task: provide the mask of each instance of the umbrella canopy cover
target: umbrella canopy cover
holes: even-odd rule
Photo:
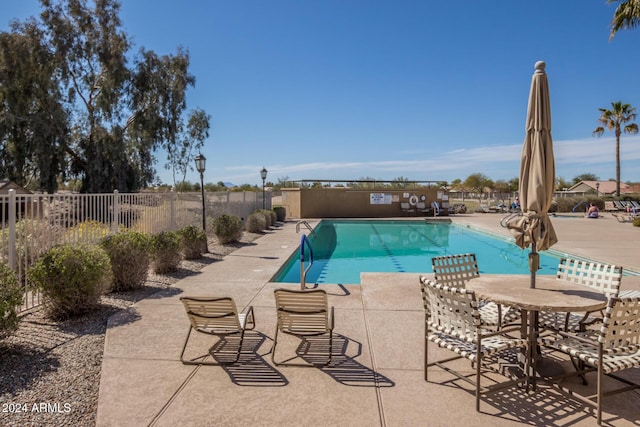
[[[548,82],[544,62],[540,61],[535,64],[535,70],[532,80],[526,122],[526,134],[523,147],[520,170],[519,195],[523,212],[523,216],[515,218],[507,225],[516,239],[516,244],[523,249],[534,243],[533,250],[543,250],[547,249],[557,242],[557,237],[550,220],[547,214],[553,200],[555,184],[555,166],[551,133],[551,114]]]

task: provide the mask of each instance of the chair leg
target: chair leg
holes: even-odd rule
[[[481,371],[482,357],[481,353],[477,353],[476,370],[476,412],[480,412],[480,403],[481,377]],[[481,343],[478,343],[478,347],[480,348]]]
[[[279,327],[277,325],[276,328],[273,345],[272,349],[271,354],[272,361],[274,365],[278,366],[282,365],[280,363],[276,362],[275,358],[276,348],[277,344]]]
[[[189,328],[188,333],[183,345],[182,351],[180,357],[181,362],[184,364],[194,364],[194,362],[192,361],[185,361],[183,357],[189,340],[192,329],[192,326],[189,326]]]
[[[244,339],[245,329],[242,329],[241,331],[240,340],[236,356],[233,362],[231,363],[237,363],[240,358],[242,350],[243,343]]]
[[[424,353],[424,377],[425,381],[428,381],[428,327],[425,323],[425,335],[424,340],[425,338]]]
[[[603,365],[602,358],[602,344],[600,344],[600,351],[598,364],[597,375],[597,425],[600,426],[602,421],[602,407],[603,391],[603,387],[602,383],[604,374],[603,375],[602,363]]]

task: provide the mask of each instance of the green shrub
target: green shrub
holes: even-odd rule
[[[196,259],[201,258],[203,253],[207,252],[207,237],[205,232],[199,227],[192,225],[184,227],[178,231],[181,241],[181,248],[185,258],[188,259]]]
[[[160,274],[176,270],[181,260],[180,243],[180,237],[177,232],[169,231],[164,231],[152,236],[151,241],[152,248],[153,268],[155,273]]]
[[[234,215],[224,214],[214,220],[212,225],[213,231],[219,242],[223,244],[228,243],[237,242],[242,236],[242,231],[243,225],[241,219]]]
[[[256,212],[263,215],[265,217],[265,221],[266,225],[265,229],[268,229],[272,224],[272,222],[271,211],[264,209],[260,209],[256,211]]]
[[[275,225],[277,221],[277,216],[274,210],[265,210],[265,215],[269,215],[270,217],[270,225]]]
[[[112,291],[122,291],[135,289],[143,286],[148,276],[150,261],[150,240],[149,236],[143,233],[135,231],[127,231],[105,237],[102,242],[102,246],[105,250],[110,258],[113,276],[113,282]]]
[[[276,215],[276,220],[279,222],[284,222],[286,219],[286,208],[282,206],[277,206],[273,208],[273,210]]]
[[[87,312],[98,305],[101,294],[108,289],[112,281],[111,266],[109,258],[105,250],[96,245],[86,244],[65,244],[50,248],[28,271],[29,280],[41,291],[45,299],[45,305],[51,317],[58,318],[72,317]]]
[[[640,217],[636,217],[633,221],[633,226],[640,227]]]
[[[0,340],[8,336],[17,329],[20,319],[15,308],[23,302],[23,291],[18,282],[15,272],[3,263],[0,263]]]
[[[250,215],[247,219],[246,226],[246,231],[254,233],[259,233],[266,229],[266,220],[265,215],[261,213],[256,211]]]

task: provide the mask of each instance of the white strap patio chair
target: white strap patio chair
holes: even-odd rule
[[[240,314],[233,299],[229,297],[181,297],[180,299],[183,304],[190,323],[189,330],[182,349],[180,359],[183,364],[192,365],[220,365],[236,363],[239,359],[242,349],[245,331],[254,329],[255,323],[252,305],[248,307]],[[197,332],[220,337],[219,344],[228,335],[240,334],[239,344],[234,352],[222,351],[215,352],[211,350],[203,355],[188,359],[183,358],[193,329]],[[207,356],[221,356],[225,354],[230,354],[235,357],[228,361],[206,361]],[[220,347],[225,348],[226,342]]]
[[[425,328],[424,373],[425,381],[428,381],[428,368],[436,366],[475,386],[476,412],[480,410],[480,396],[506,388],[522,382],[529,382],[526,373],[530,372],[527,361],[522,378],[493,384],[485,387],[481,387],[482,369],[490,368],[487,362],[492,357],[513,348],[527,348],[527,340],[508,337],[504,334],[512,332],[520,332],[520,327],[516,326],[496,331],[490,331],[483,328],[477,306],[477,302],[473,291],[443,285],[426,279],[421,285],[422,296],[425,308]],[[465,357],[475,365],[475,381],[449,367],[446,363]],[[456,356],[429,363],[429,342],[433,342],[440,347],[455,352]]]
[[[574,365],[580,370],[572,375],[582,375],[593,371],[597,371],[597,391],[595,395],[589,396],[581,396],[571,391],[571,395],[596,408],[598,426],[602,420],[602,405],[604,397],[639,388],[640,385],[614,374],[622,370],[640,367],[640,298],[636,297],[626,298],[614,298],[609,298],[602,324],[599,331],[580,332],[575,334],[560,332],[562,338],[554,340],[550,339],[543,340],[544,344],[569,355]],[[612,377],[627,385],[620,388],[604,392],[603,387],[603,379],[604,375]],[[555,386],[563,390],[567,390],[554,381]]]
[[[570,281],[610,297],[615,297],[619,295],[623,269],[619,266],[605,264],[568,258],[562,258],[559,263],[557,273],[557,279]],[[539,322],[544,328],[569,332],[584,331],[587,326],[599,323],[602,319],[602,311],[598,316],[594,316],[594,312],[539,312]]]
[[[465,288],[467,282],[480,275],[475,253],[464,253],[432,257],[432,267],[434,274],[435,282],[451,287]],[[520,311],[499,305],[492,302],[480,300],[478,304],[481,319],[484,325],[499,328],[503,325],[517,321],[520,317]]]

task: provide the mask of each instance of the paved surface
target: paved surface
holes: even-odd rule
[[[423,377],[424,317],[417,274],[363,273],[362,285],[324,286],[335,309],[337,338],[334,343],[334,361],[329,367],[273,367],[270,353],[275,324],[273,289],[282,285],[268,282],[297,246],[299,241],[294,222],[287,223],[195,274],[112,317],[109,322],[102,365],[97,426],[213,426],[252,425],[279,426],[427,426],[596,425],[591,410],[574,398],[541,385],[534,394],[511,388],[482,399],[480,414],[474,411],[474,397],[468,386],[437,368],[429,369],[429,383]],[[248,336],[240,363],[226,366],[185,366],[178,359],[188,328],[188,322],[179,296],[227,295],[234,298],[240,309],[250,305],[254,307],[257,326]],[[603,219],[557,218],[553,220],[560,241],[554,249],[640,270],[640,228],[619,222],[606,213]],[[605,425],[640,426],[640,394],[638,390],[605,400]],[[509,234],[498,225],[500,214],[476,214],[454,217],[454,221],[501,234]],[[189,347],[190,354],[205,353],[214,341],[209,337],[198,338]],[[278,347],[278,355],[294,354],[298,342],[291,338]],[[591,376],[590,386],[584,387],[575,380],[566,380],[565,384],[582,394],[594,388],[595,378]],[[624,278],[623,289],[640,289],[640,278]],[[430,345],[429,358],[451,355]],[[467,362],[460,361],[456,367],[471,374],[473,370]],[[627,370],[626,375],[640,382],[640,371]]]

